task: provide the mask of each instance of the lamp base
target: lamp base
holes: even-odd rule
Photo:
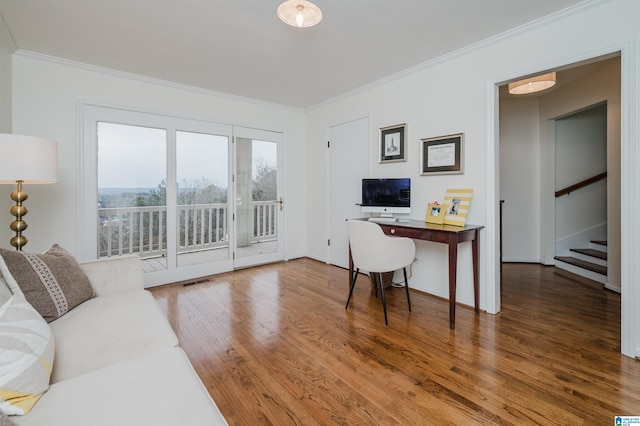
[[[28,198],[28,194],[22,188],[23,181],[19,180],[17,182],[17,189],[11,193],[11,199],[17,203],[10,209],[10,213],[17,218],[10,225],[10,229],[17,233],[10,241],[11,246],[16,247],[16,250],[20,251],[23,246],[27,244],[28,240],[22,233],[28,226],[22,219],[28,212],[27,208],[22,203]]]

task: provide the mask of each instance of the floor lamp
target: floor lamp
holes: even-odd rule
[[[23,184],[36,184],[55,183],[57,179],[57,143],[53,141],[36,137],[8,134],[0,134],[0,184],[17,184],[17,189],[11,193],[11,198],[16,204],[9,210],[16,219],[10,224],[10,229],[17,234],[9,241],[11,245],[20,251],[29,240],[21,233],[28,227],[22,218],[29,212],[23,202],[29,197],[23,189]]]

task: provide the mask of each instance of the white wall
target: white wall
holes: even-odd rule
[[[540,262],[540,157],[539,102],[537,97],[512,98],[508,97],[500,100],[500,199],[504,200],[503,209],[503,237],[502,242],[503,262]]]
[[[12,96],[11,91],[12,75],[11,71],[12,63],[12,54],[14,49],[12,41],[8,33],[0,22],[0,133],[11,133],[11,120],[12,116],[11,103]]]
[[[285,136],[285,168],[286,230],[285,255],[288,259],[306,255],[305,218],[306,214],[305,189],[306,173],[301,159],[305,158],[304,131],[304,115],[302,111],[185,88],[74,65],[29,54],[18,52],[13,59],[13,132],[50,138],[57,141],[59,146],[59,179],[57,184],[27,188],[30,195],[28,202],[29,214],[26,219],[29,227],[25,233],[29,239],[28,250],[41,252],[57,242],[75,254],[77,249],[78,217],[77,194],[78,115],[77,108],[80,99],[102,104],[125,107],[177,116],[284,132]],[[4,205],[8,211],[10,201],[7,191],[5,203],[4,194],[0,194],[0,206]],[[8,237],[0,237],[0,246],[8,246]]]
[[[0,21],[0,133],[12,133],[12,64],[13,42],[6,30]],[[8,211],[14,203],[10,198],[10,194],[15,188],[14,186],[4,185],[0,185],[0,204],[3,208],[0,209],[0,239],[7,242],[15,233],[9,229],[9,225],[15,218]]]
[[[607,171],[606,141],[607,125],[607,105],[600,105],[557,120],[555,124],[556,135],[555,140],[556,151],[555,162],[555,191],[560,190],[581,181]],[[555,221],[556,255],[567,256],[568,252],[559,252],[558,242],[584,232],[604,225],[607,221],[607,181],[601,180],[579,190],[556,198]],[[596,239],[606,239],[606,227],[602,234]],[[565,248],[580,248],[589,245]],[[619,122],[610,124],[620,126]]]
[[[639,55],[636,40],[640,34],[637,18],[640,14],[640,2],[633,0],[618,0],[577,7],[565,14],[534,24],[425,65],[314,108],[307,113],[307,151],[308,192],[326,193],[326,166],[317,160],[326,157],[325,147],[327,128],[333,124],[370,113],[372,118],[372,147],[377,146],[378,128],[404,122],[408,123],[408,162],[380,165],[371,157],[373,176],[391,176],[406,175],[413,179],[413,219],[422,219],[428,202],[441,199],[447,188],[466,187],[475,189],[468,223],[486,225],[481,241],[481,306],[485,308],[500,304],[494,289],[498,280],[495,264],[497,257],[497,238],[498,184],[494,188],[496,152],[493,123],[497,98],[494,83],[500,83],[542,70],[553,68],[623,49],[632,61]],[[464,175],[420,177],[418,171],[419,139],[458,132],[465,133],[465,171]],[[421,243],[418,248],[419,267],[414,269],[413,287],[438,295],[446,294],[447,273],[445,248],[435,244]],[[326,257],[326,198],[309,197],[308,254],[318,258]],[[459,259],[458,298],[460,302],[471,303],[472,286],[470,249],[464,246]],[[633,90],[628,96],[638,98],[637,72],[630,77]],[[629,111],[633,122],[638,122],[638,111]],[[636,252],[640,235],[636,235],[631,251]],[[634,333],[640,333],[640,328],[634,318]],[[634,291],[632,304],[639,306]]]

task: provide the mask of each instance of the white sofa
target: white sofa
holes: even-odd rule
[[[178,339],[150,293],[143,288],[142,268],[138,256],[130,256],[80,263],[88,277],[96,295],[49,324],[55,337],[55,355],[49,388],[27,415],[10,417],[17,425],[155,425],[226,425],[227,423],[195,372],[185,354],[178,346]],[[10,289],[0,276],[0,306],[11,296]]]

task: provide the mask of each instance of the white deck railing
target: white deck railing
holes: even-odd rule
[[[167,214],[164,206],[150,207],[98,208],[98,258],[129,254],[137,254],[144,258],[166,255],[167,244],[166,233]],[[178,254],[225,247],[229,244],[228,206],[225,202],[215,204],[199,204],[178,206],[177,210],[178,230]],[[254,226],[251,243],[277,239],[277,228],[276,205],[274,201],[251,202]]]

